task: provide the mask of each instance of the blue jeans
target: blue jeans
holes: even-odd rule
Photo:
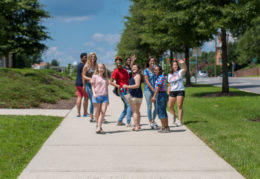
[[[167,111],[167,109],[168,95],[166,92],[159,92],[157,96],[156,102],[157,104],[157,108],[159,120],[160,119],[168,118]]]
[[[92,101],[92,95],[93,97],[92,91],[92,87],[91,83],[87,82],[86,83],[86,93],[88,94],[88,98],[90,101],[90,114],[93,114],[94,112],[94,107]]]
[[[131,121],[132,111],[130,105],[127,101],[125,97],[126,93],[127,92],[122,92],[121,91],[120,96],[124,104],[124,109],[121,114],[118,120],[118,122],[122,122],[124,117],[126,116],[127,118],[127,123],[128,125]]]
[[[147,114],[149,121],[153,121],[151,120],[156,118],[157,110],[157,106],[155,101],[154,103],[152,102],[152,98],[154,94],[154,92],[148,91],[144,91],[144,95],[146,100],[147,106]],[[152,114],[152,103],[154,104],[153,116]]]

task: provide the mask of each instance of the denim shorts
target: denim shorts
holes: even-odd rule
[[[94,96],[92,96],[92,102],[95,103],[101,104],[102,103],[109,103],[109,99],[107,94],[106,96],[97,96],[97,98],[94,98]]]
[[[167,112],[167,110],[168,94],[165,92],[159,92],[157,96],[157,101],[156,99],[157,107],[157,111],[159,119],[169,118],[168,117]]]

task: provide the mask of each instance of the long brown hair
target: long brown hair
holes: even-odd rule
[[[173,66],[174,63],[176,63],[178,67],[177,71],[180,70],[180,67],[178,62],[177,61],[173,61],[171,65],[171,69],[170,72],[171,74],[174,73]]]

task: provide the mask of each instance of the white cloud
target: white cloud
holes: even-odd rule
[[[110,45],[112,45],[118,43],[120,40],[121,35],[119,34],[106,34],[96,33],[93,35],[93,39],[100,42],[100,41],[104,41],[108,43]]]
[[[100,62],[106,64],[113,64],[114,62],[114,57],[115,57],[117,52],[115,51],[106,51],[105,53],[101,54],[98,58],[98,62]]]
[[[59,61],[60,65],[63,66],[68,65],[66,64],[71,63],[76,60],[74,59],[76,58],[71,57],[73,56],[68,56],[65,52],[59,51],[58,47],[56,46],[52,47],[49,47],[47,51],[43,54],[44,60],[44,61],[49,62],[50,62],[54,59],[57,59],[55,60]]]
[[[206,51],[207,52],[211,51],[215,51],[215,40],[213,40],[208,42],[207,42],[203,44],[202,51]]]
[[[56,17],[57,19],[67,23],[73,22],[77,21],[75,22],[79,22],[89,20],[92,18],[89,16],[78,16],[76,17]]]

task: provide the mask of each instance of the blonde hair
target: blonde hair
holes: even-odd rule
[[[98,65],[97,63],[96,69],[94,73],[96,75],[100,74],[99,73],[98,67],[101,65],[103,66],[104,70],[103,77],[106,78],[107,78],[107,71],[106,67],[103,63],[99,63]]]
[[[90,67],[92,63],[91,59],[90,59],[92,55],[96,56],[94,57],[95,59],[94,66],[98,65],[97,64],[97,57],[95,52],[92,52],[88,55],[86,64],[89,68]]]

